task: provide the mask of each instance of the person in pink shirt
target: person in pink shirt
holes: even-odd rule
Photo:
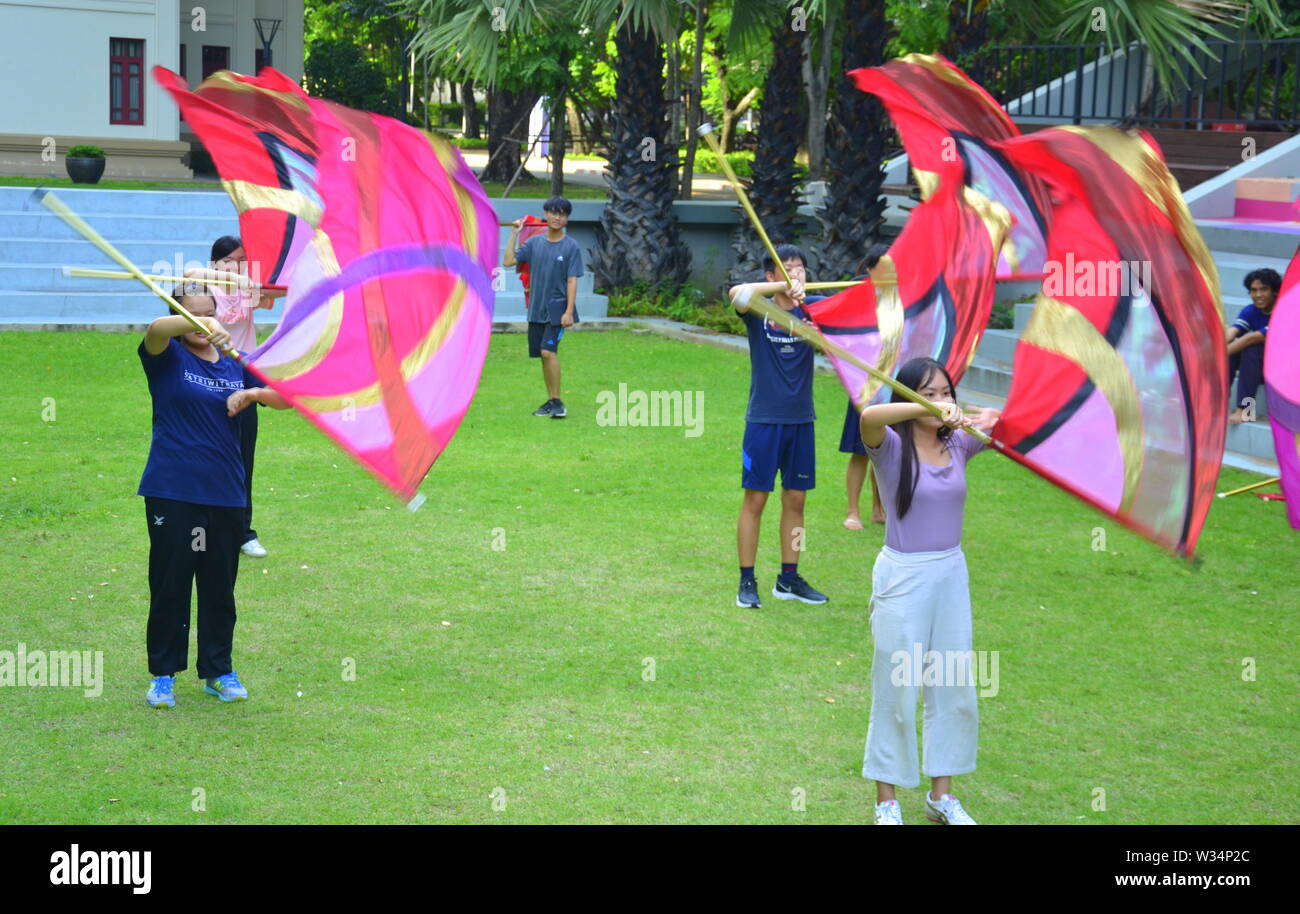
[[[209,268],[186,271],[185,278],[195,280],[221,280],[237,282],[239,286],[221,285],[208,285],[207,290],[216,303],[215,319],[230,333],[231,345],[242,353],[252,352],[257,346],[254,314],[256,309],[272,309],[276,297],[285,294],[280,290],[264,290],[256,280],[259,271],[251,271],[240,238],[233,236],[222,236],[212,244]],[[258,423],[256,409],[246,409],[239,414],[241,453],[245,469],[245,482],[247,493],[246,521],[241,552],[251,557],[263,557],[268,554],[251,525],[252,511],[251,492]]]

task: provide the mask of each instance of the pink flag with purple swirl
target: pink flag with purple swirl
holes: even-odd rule
[[[1264,361],[1264,377],[1268,410],[1289,522],[1293,528],[1300,530],[1300,360],[1295,355],[1300,352],[1300,249],[1297,250],[1286,272],[1276,305],[1269,321]]]
[[[210,154],[240,218],[241,238],[255,279],[288,285],[284,316],[274,333],[249,356],[249,368],[396,493],[409,500],[456,431],[476,389],[490,334],[494,300],[492,277],[497,263],[498,220],[481,186],[455,148],[439,138],[395,120],[308,96],[294,81],[268,67],[256,78],[221,70],[190,92],[180,77],[160,67],[154,71]]]

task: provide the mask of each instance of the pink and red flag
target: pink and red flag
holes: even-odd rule
[[[1296,251],[1286,272],[1269,324],[1264,359],[1264,376],[1268,409],[1289,523],[1294,528],[1300,531],[1300,358],[1296,358],[1300,350],[1300,249]]]
[[[927,228],[928,242],[901,247],[913,220],[950,188],[948,215],[933,222],[939,227],[951,223],[953,203],[985,198],[1009,211],[1014,223],[985,281],[1025,274],[1045,276],[1031,319],[1017,344],[1008,399],[993,436],[1003,452],[1141,534],[1182,555],[1191,555],[1214,493],[1226,432],[1227,382],[1216,269],[1153,139],[1108,128],[1059,127],[1022,136],[988,94],[941,58],[912,55],[881,67],[854,72],[858,86],[881,97],[900,134],[927,204],[914,210],[891,254],[919,275],[947,275],[956,256],[948,246],[953,237]],[[981,297],[956,298],[956,320],[977,343],[987,315]],[[977,250],[970,262],[987,262],[987,251]]]
[[[477,386],[491,329],[499,223],[484,191],[458,152],[443,140],[391,119],[309,96],[287,76],[267,67],[257,78],[219,71],[190,93],[181,77],[157,66],[153,76],[172,96],[211,156],[240,218],[241,239],[256,280],[288,285],[284,317],[272,335],[250,355],[250,370],[282,395],[394,492],[409,500],[456,431]]]

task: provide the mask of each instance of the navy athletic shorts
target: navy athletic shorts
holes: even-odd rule
[[[559,324],[551,324],[540,322],[529,322],[529,355],[533,358],[540,358],[542,351],[556,352],[559,344],[566,328]]]
[[[773,491],[777,470],[781,472],[782,488],[794,490],[809,490],[815,487],[815,456],[814,423],[778,424],[748,422],[746,426],[742,448],[742,488],[769,492]]]

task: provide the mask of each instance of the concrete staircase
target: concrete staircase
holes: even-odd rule
[[[1028,322],[1033,307],[1033,303],[1017,303],[1014,307],[1014,328],[1010,330],[987,330],[983,335],[974,360],[968,369],[960,385],[963,392],[972,391],[1002,400],[1009,392],[1015,349],[1020,333]],[[1275,456],[1263,388],[1257,394],[1259,421],[1228,427],[1224,462],[1229,465],[1259,472],[1276,472]],[[1250,259],[1251,268],[1274,265]],[[1239,276],[1236,280],[1239,288],[1241,280]]]
[[[64,277],[63,265],[118,270],[119,266],[32,198],[32,188],[0,187],[0,321],[2,329],[45,329],[106,328],[144,325],[164,312],[163,304],[151,293],[134,281]],[[147,271],[173,273],[178,265],[207,264],[211,242],[222,235],[239,233],[237,218],[228,197],[220,191],[133,191],[100,189],[60,188],[57,195],[134,263]],[[496,293],[495,322],[526,321],[522,286],[513,268],[499,274],[506,287]],[[607,298],[594,294],[592,273],[588,272],[579,279],[577,308],[582,319],[604,318],[607,313]],[[256,312],[259,324],[277,324],[284,309],[279,302],[274,310]],[[504,245],[510,230],[501,226],[499,245]]]

